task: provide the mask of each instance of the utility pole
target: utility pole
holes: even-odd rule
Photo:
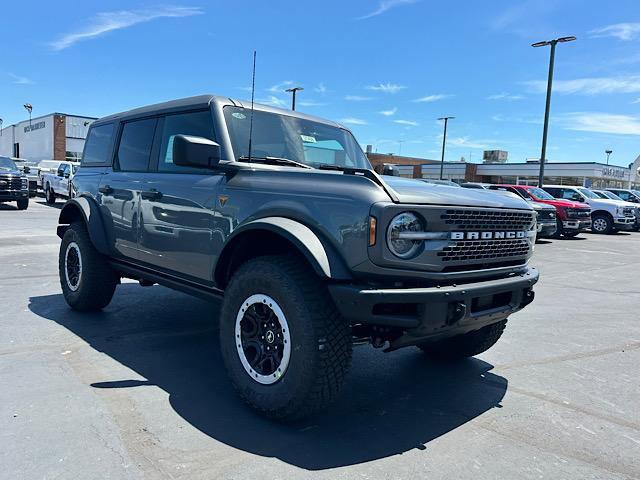
[[[437,119],[440,120],[444,120],[444,130],[442,148],[441,158],[440,173],[440,180],[443,180],[443,171],[445,154],[446,140],[447,132],[448,120],[456,118],[452,116],[446,116],[448,117],[442,117]]]
[[[609,149],[608,149],[606,150],[605,151],[605,152],[607,156],[606,160],[606,164],[609,165],[609,158],[611,154],[612,152],[613,154],[613,151]]]
[[[286,88],[286,92],[288,92],[292,93],[292,110],[295,111],[296,103],[296,92],[304,90],[304,88],[302,87],[295,87],[287,89]]]
[[[538,42],[531,45],[536,48],[549,45],[551,47],[550,52],[550,56],[547,87],[543,134],[540,161],[540,166],[538,184],[539,188],[543,186],[544,176],[544,166],[546,159],[546,151],[551,97],[555,56],[555,51],[557,43],[562,43],[576,40],[576,36],[569,36],[547,41]]]

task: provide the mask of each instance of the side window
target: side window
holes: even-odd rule
[[[111,149],[112,141],[114,130],[114,124],[110,123],[90,128],[85,144],[84,151],[82,158],[82,165],[101,164],[110,164],[111,160],[109,156]]]
[[[519,188],[514,190],[523,197],[527,199],[533,199],[527,190],[528,189],[523,189]]]
[[[211,111],[208,110],[178,114],[167,115],[164,119],[160,140],[160,148],[158,166],[158,171],[172,172],[170,171],[181,172],[208,173],[208,171],[193,167],[176,166],[173,162],[173,140],[175,136],[181,134],[201,137],[216,141],[215,140],[214,130]]]
[[[562,194],[561,199],[573,200],[575,201],[578,197],[582,196],[575,191],[571,189],[562,189]]]
[[[620,191],[615,191],[612,193],[614,193],[626,201],[632,201],[634,200],[630,199],[630,195],[628,192]]]
[[[560,193],[559,189],[555,188],[544,188],[544,190],[555,198],[559,198],[560,194]]]
[[[123,125],[122,133],[120,139],[116,160],[116,164],[121,171],[147,171],[152,147],[157,119],[153,118],[128,122]]]

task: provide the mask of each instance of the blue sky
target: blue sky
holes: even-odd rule
[[[289,96],[281,90],[297,84],[306,89],[298,95],[298,110],[342,122],[353,130],[361,145],[372,144],[378,152],[439,158],[442,126],[436,119],[447,114],[457,117],[449,123],[447,159],[479,161],[484,149],[507,149],[511,163],[539,156],[549,48],[531,48],[531,42],[574,34],[579,40],[558,46],[548,157],[551,161],[604,161],[604,149],[612,148],[611,164],[626,165],[640,155],[640,11],[638,0],[488,1],[379,0],[323,1],[235,1],[156,3],[147,1],[77,2],[31,0],[27,2],[5,2],[1,19],[0,116],[6,125],[27,118],[22,104],[33,103],[35,116],[53,111],[99,116],[146,104],[201,93],[213,93],[249,99],[252,50],[258,49],[256,98],[264,103],[289,106]]]

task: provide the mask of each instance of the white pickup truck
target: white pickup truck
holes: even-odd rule
[[[49,204],[54,204],[57,197],[70,198],[71,196],[70,182],[78,168],[80,164],[77,162],[72,162],[62,161],[55,172],[51,172],[41,173],[41,180],[46,202]]]
[[[564,199],[586,203],[591,207],[592,231],[595,233],[612,233],[618,230],[633,230],[635,223],[635,209],[633,205],[628,203],[609,199],[603,199],[587,188],[576,186],[552,185],[544,185],[543,189],[556,198]]]

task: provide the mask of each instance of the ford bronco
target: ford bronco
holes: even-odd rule
[[[353,344],[367,343],[390,350],[416,345],[429,356],[450,359],[473,356],[490,348],[500,338],[509,316],[532,302],[539,273],[528,265],[536,237],[535,213],[527,201],[511,196],[454,188],[440,188],[415,180],[376,174],[350,131],[338,124],[296,112],[206,95],[145,107],[99,119],[90,126],[81,165],[73,179],[74,196],[61,210],[57,233],[62,239],[59,256],[60,285],[68,305],[79,311],[98,310],[108,305],[122,276],[135,279],[143,285],[159,284],[205,298],[222,299],[219,323],[220,349],[230,380],[243,400],[270,419],[297,419],[318,410],[338,394],[350,364]]]

